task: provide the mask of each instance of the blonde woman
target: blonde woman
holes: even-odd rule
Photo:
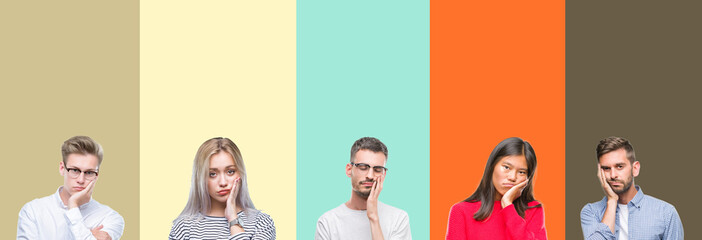
[[[230,139],[218,137],[206,141],[199,148],[194,161],[191,187],[188,202],[181,214],[174,222],[168,239],[254,239],[258,240],[275,239],[275,226],[270,216],[255,209],[250,197],[247,186],[246,172],[241,154],[238,148]]]

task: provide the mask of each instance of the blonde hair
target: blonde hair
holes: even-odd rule
[[[211,207],[211,200],[208,192],[207,179],[209,171],[209,161],[212,156],[223,151],[229,154],[233,157],[237,170],[240,175],[241,185],[235,201],[236,205],[242,208],[247,216],[246,221],[250,224],[256,217],[259,212],[255,208],[248,192],[246,172],[242,156],[237,146],[228,138],[217,137],[208,140],[203,143],[198,150],[194,160],[190,192],[188,201],[184,209],[175,221],[185,218],[191,219],[194,218],[200,218],[208,213]]]
[[[62,156],[64,167],[67,163],[67,157],[71,154],[82,154],[86,155],[88,154],[95,155],[98,159],[98,167],[101,163],[103,158],[103,149],[101,145],[89,137],[85,136],[74,136],[65,141],[64,142],[61,147]]]

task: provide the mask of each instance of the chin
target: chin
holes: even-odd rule
[[[226,194],[225,197],[217,196],[218,195],[212,196],[211,194],[211,200],[222,203],[226,202]]]
[[[357,190],[353,192],[356,192],[354,193],[361,197],[365,199],[367,199],[369,197],[370,193],[370,191],[364,192],[366,191],[361,191]]]

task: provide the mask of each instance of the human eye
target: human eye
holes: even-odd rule
[[[86,171],[85,174],[92,177],[92,176],[96,176],[97,174],[97,172],[93,171]]]
[[[503,165],[503,167],[502,165],[503,169],[508,170],[511,168],[507,165]]]
[[[216,177],[217,175],[217,173],[215,172],[209,172],[209,177],[212,178]]]
[[[376,173],[382,173],[384,169],[383,167],[378,166],[373,168]]]
[[[368,169],[370,166],[366,164],[360,164],[358,165],[359,169],[364,170],[368,170]]]
[[[68,168],[68,172],[76,174],[80,174],[82,172],[78,169],[74,168],[70,168],[69,170]]]
[[[234,175],[236,172],[237,171],[233,169],[229,169],[228,171],[227,169],[227,174],[230,175]]]
[[[526,174],[526,171],[519,171],[519,174],[523,174],[522,175]]]

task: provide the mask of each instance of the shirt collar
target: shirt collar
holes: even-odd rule
[[[645,195],[644,194],[640,187],[641,186],[636,185],[635,187],[637,191],[636,196],[635,194],[634,198],[629,202],[635,206],[635,207],[640,208]]]

